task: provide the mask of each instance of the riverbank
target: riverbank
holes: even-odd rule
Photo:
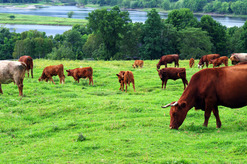
[[[82,19],[64,18],[58,17],[40,16],[28,15],[16,14],[12,14],[0,13],[0,24],[16,24],[29,25],[27,24],[36,25],[47,25],[66,26],[72,26],[76,24],[85,25],[86,25],[87,21],[87,20]]]

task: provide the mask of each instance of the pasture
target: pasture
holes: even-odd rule
[[[143,69],[132,69],[133,61],[59,61],[34,59],[34,79],[25,77],[24,81],[23,98],[18,96],[18,87],[12,83],[2,85],[3,93],[0,97],[0,163],[127,163],[246,163],[247,145],[247,107],[232,109],[220,106],[219,112],[222,123],[222,129],[216,129],[215,116],[211,115],[207,128],[202,126],[204,119],[204,111],[191,109],[179,130],[169,130],[170,119],[169,112],[170,108],[164,109],[161,106],[179,99],[183,91],[183,84],[181,78],[176,81],[168,80],[166,89],[161,89],[161,81],[156,70],[157,60],[144,61]],[[37,81],[44,67],[64,63],[65,84],[60,84],[57,76],[53,78],[56,84]],[[94,86],[88,85],[89,79],[80,79],[80,83],[74,82],[73,78],[67,76],[66,69],[89,66],[93,67],[93,74]],[[132,71],[135,79],[136,92],[134,92],[131,83],[127,93],[119,91],[120,84],[116,75],[120,71],[128,71]],[[187,80],[190,81],[191,76],[199,70],[197,67],[189,68],[189,60],[180,60],[180,68],[186,68]],[[174,67],[174,62],[167,67]],[[197,59],[195,65],[199,64]]]

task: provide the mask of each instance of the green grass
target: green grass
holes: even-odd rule
[[[183,91],[183,85],[180,79],[176,81],[168,80],[167,89],[161,90],[161,81],[158,76],[155,66],[159,60],[144,61],[144,69],[135,69],[131,68],[133,61],[56,61],[35,59],[34,64],[34,79],[25,77],[24,82],[24,98],[19,97],[17,86],[12,83],[2,85],[3,93],[0,97],[0,163],[127,163],[246,163],[247,145],[247,106],[240,109],[232,109],[224,107],[219,107],[222,124],[222,129],[216,129],[215,118],[212,114],[207,128],[203,127],[204,117],[204,112],[191,109],[179,130],[169,130],[169,124],[170,120],[169,109],[162,109],[161,106],[179,99]],[[59,77],[54,77],[55,84],[38,81],[44,67],[50,65],[60,64],[64,64],[65,69],[71,69],[79,67],[91,66],[94,71],[93,77],[95,86],[88,85],[89,79],[81,79],[79,84],[66,74],[65,85],[59,84]],[[119,91],[119,83],[116,74],[122,70],[131,70],[134,74],[136,86],[136,93],[130,85],[127,93]],[[194,73],[198,72],[199,68],[189,68],[188,60],[180,61],[180,67],[186,67],[188,82]],[[86,139],[81,139],[82,134]],[[170,67],[175,65],[170,63]]]
[[[87,20],[80,19],[66,18],[53,17],[45,16],[38,16],[28,15],[16,14],[12,14],[0,13],[0,24],[22,24],[26,25],[27,24],[44,25],[68,25],[72,26],[76,24],[85,25],[87,22]],[[10,18],[11,14],[12,15],[16,17],[13,19]]]

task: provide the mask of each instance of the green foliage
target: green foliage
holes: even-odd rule
[[[198,21],[195,16],[194,18],[193,12],[189,9],[188,9],[182,8],[184,9],[177,10],[173,10],[168,14],[168,18],[165,21],[166,23],[171,24],[179,31],[179,30],[184,29],[190,27],[198,27]]]
[[[193,58],[200,59],[203,55],[212,53],[210,51],[212,48],[212,44],[209,37],[207,32],[205,31],[203,31],[199,28],[189,28],[179,31],[179,41],[178,39],[179,44],[178,46],[180,53],[180,59],[186,59]]]
[[[71,11],[67,13],[68,17],[69,18],[73,18],[71,17],[75,14],[73,13],[75,12]]]
[[[95,33],[101,36],[103,40],[103,42],[106,48],[106,52],[104,58],[105,60],[109,60],[112,57],[118,52],[119,52],[119,48],[118,44],[122,39],[122,35],[123,37],[126,32],[126,27],[129,21],[130,21],[129,14],[129,13],[124,11],[120,11],[119,7],[115,5],[109,12],[105,9],[99,9],[95,10],[90,13],[89,14],[88,21],[89,19],[88,27]]]
[[[66,60],[71,59],[76,59],[76,55],[73,52],[71,48],[64,45],[62,45],[60,46],[58,47],[60,48],[56,48],[56,47],[52,49],[52,52],[47,55],[47,58],[53,60],[59,60],[63,59],[61,60],[68,59]]]
[[[155,59],[160,58],[163,54],[162,55],[163,49],[163,40],[161,35],[164,27],[159,14],[158,13],[155,9],[152,9],[147,15],[148,18],[143,26],[143,34],[144,34],[142,47],[141,50],[141,55],[143,59]]]

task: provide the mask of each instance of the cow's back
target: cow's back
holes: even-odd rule
[[[247,61],[247,53],[234,53],[230,56],[236,56],[239,60],[239,62]]]

